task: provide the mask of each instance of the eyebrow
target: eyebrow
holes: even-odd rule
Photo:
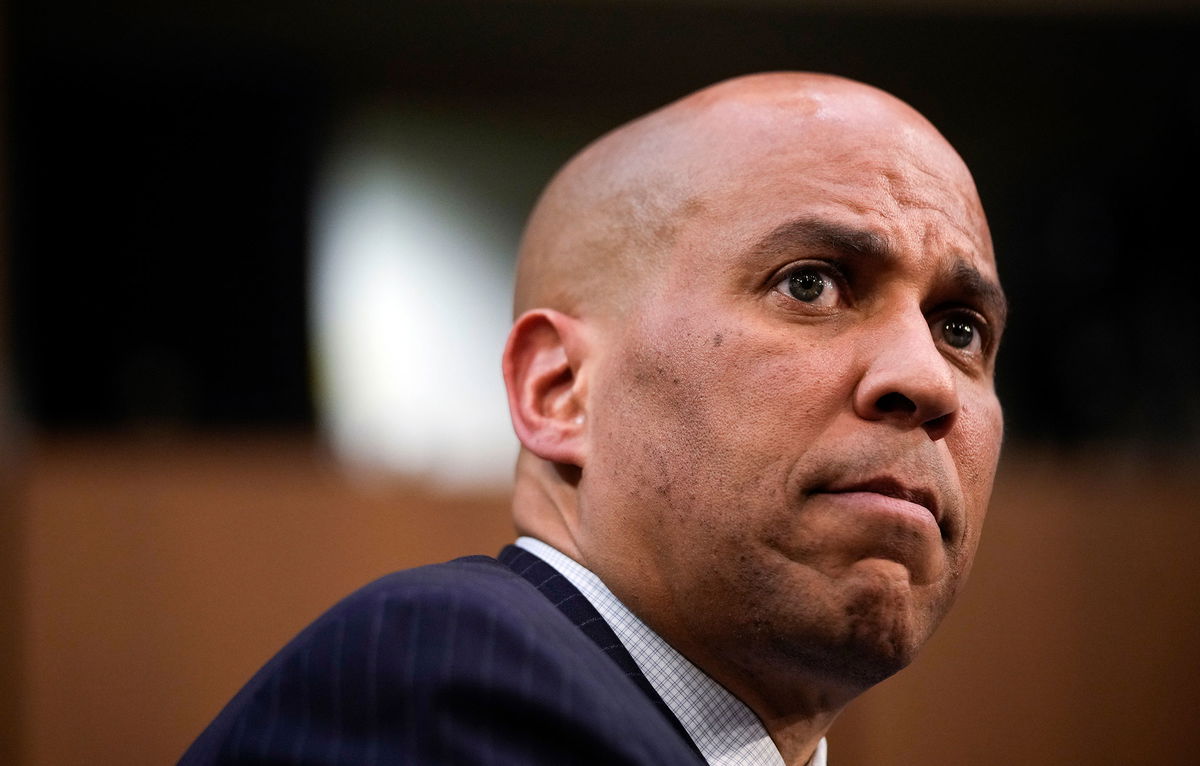
[[[805,218],[786,222],[770,232],[757,243],[754,250],[763,255],[775,255],[788,254],[800,247],[818,248],[878,260],[895,260],[895,254],[886,238],[875,233],[822,220]]]
[[[802,248],[826,250],[853,257],[884,262],[898,260],[896,252],[886,237],[877,233],[818,219],[805,218],[789,221],[777,227],[760,239],[753,249],[758,254],[765,257],[789,255]],[[1008,313],[1008,301],[1002,288],[996,281],[986,276],[962,257],[957,257],[945,275],[969,300],[982,306],[1000,329],[1005,325]]]
[[[950,281],[957,285],[973,302],[983,306],[992,318],[997,332],[1005,327],[1008,315],[1008,302],[1004,292],[998,283],[984,275],[977,269],[962,258],[957,258],[950,270]]]

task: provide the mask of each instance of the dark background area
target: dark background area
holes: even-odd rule
[[[497,124],[497,154],[514,131],[544,147],[544,163],[515,163],[515,210],[527,209],[550,170],[590,138],[627,119],[717,79],[757,70],[809,69],[835,72],[881,86],[910,102],[937,124],[972,166],[990,217],[1002,271],[1014,308],[998,378],[1013,440],[1068,445],[1101,442],[1194,446],[1200,433],[1200,323],[1196,312],[1197,247],[1184,224],[1200,204],[1200,74],[1194,45],[1200,29],[1195,13],[1033,13],[930,10],[797,10],[780,4],[460,2],[267,2],[83,3],[11,3],[8,29],[11,336],[19,408],[35,426],[56,431],[150,423],[206,428],[234,425],[309,427],[313,421],[307,342],[308,213],[317,168],[328,137],[351,107],[369,101],[433,108],[470,124]]]

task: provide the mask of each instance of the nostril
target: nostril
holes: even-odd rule
[[[899,413],[910,414],[915,413],[917,408],[915,403],[907,397],[897,392],[891,392],[879,398],[876,404],[876,409],[882,413]]]
[[[952,412],[932,419],[922,424],[922,426],[933,440],[936,441],[946,437],[953,425],[955,420],[955,413]]]

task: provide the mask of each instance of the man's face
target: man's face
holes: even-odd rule
[[[1002,435],[1002,415],[993,387],[993,362],[1004,316],[989,237],[970,176],[948,146],[921,123],[811,115],[799,131],[780,130],[778,113],[751,109],[728,116],[728,134],[708,137],[723,159],[691,168],[697,194],[677,221],[665,267],[636,312],[605,330],[602,357],[589,377],[589,450],[581,486],[580,542],[588,563],[630,607],[698,664],[730,686],[765,676],[785,667],[853,685],[872,684],[908,663],[949,607],[971,563],[985,514]]]

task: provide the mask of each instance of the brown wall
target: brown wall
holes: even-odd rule
[[[493,552],[512,536],[503,492],[477,497],[438,496],[414,484],[355,489],[303,438],[276,436],[179,441],[163,438],[46,440],[34,448],[24,505],[24,638],[26,653],[21,725],[25,765],[170,763],[253,671],[306,622],[357,585],[393,569],[476,552]],[[1061,459],[1009,452],[1005,460],[975,573],[955,612],[914,667],[870,692],[842,717],[830,739],[834,764],[938,764],[1189,763],[1200,742],[1191,720],[1200,703],[1198,582],[1200,578],[1200,461],[1173,464],[1108,457]]]

